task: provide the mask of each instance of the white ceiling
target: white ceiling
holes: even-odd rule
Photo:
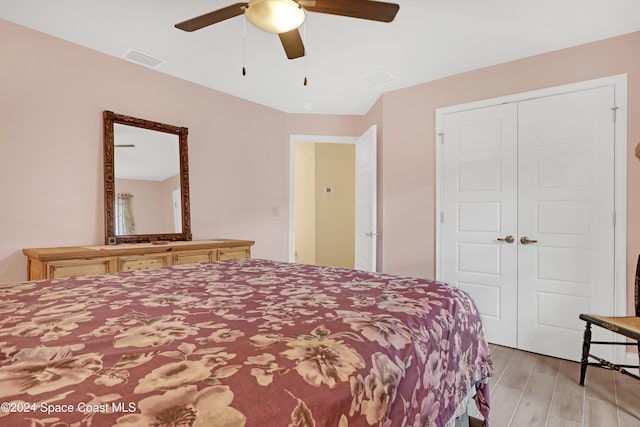
[[[189,34],[173,27],[177,23],[231,4],[238,0],[0,0],[0,18],[121,58],[130,48],[163,60],[158,71],[286,112],[344,114],[365,114],[382,93],[491,65],[640,30],[640,0],[396,0],[400,7],[397,17],[391,24],[307,12],[307,20],[301,30],[307,51],[306,58],[287,60],[277,35],[263,32],[239,16]],[[364,78],[386,76],[391,76],[397,80],[373,85]],[[246,35],[243,55],[243,33],[246,24]],[[241,71],[244,64],[248,74],[243,77]],[[308,86],[303,85],[304,76],[308,77]]]

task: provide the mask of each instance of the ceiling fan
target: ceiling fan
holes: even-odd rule
[[[278,34],[288,59],[295,59],[305,55],[305,49],[298,29],[303,23],[305,19],[305,11],[336,15],[385,22],[392,22],[400,8],[398,4],[367,0],[250,0],[246,2],[237,3],[176,24],[175,27],[184,31],[191,32],[245,13],[247,19],[256,26],[265,31]]]

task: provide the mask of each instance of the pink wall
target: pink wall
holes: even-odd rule
[[[102,153],[102,111],[107,110],[188,128],[192,229],[194,239],[217,238],[238,238],[255,240],[254,257],[287,260],[289,134],[358,135],[363,117],[329,116],[301,117],[287,114],[191,83],[0,20],[0,39],[12,43],[0,43],[0,130],[0,180],[2,199],[0,213],[0,283],[26,279],[26,260],[21,251],[26,247],[104,244]],[[279,215],[272,216],[273,208],[277,208]]]
[[[287,212],[288,140],[284,132],[286,114],[187,82],[0,20],[0,39],[12,42],[0,44],[0,57],[4,58],[0,70],[0,182],[2,186],[2,208],[0,212],[0,282],[23,280],[26,276],[26,260],[20,251],[25,247],[103,244],[102,110],[107,110],[189,128],[189,150],[192,226],[195,239],[222,237],[255,239],[254,256],[286,260],[286,217],[271,217],[271,206],[278,206],[283,213]]]
[[[189,128],[189,154],[192,224],[194,239],[225,237],[255,239],[254,257],[282,260],[287,259],[289,134],[359,135],[372,124],[378,124],[378,192],[380,247],[378,258],[380,270],[433,278],[435,270],[435,163],[434,156],[435,108],[611,75],[628,73],[628,111],[629,273],[640,249],[640,195],[640,164],[632,154],[640,133],[640,58],[637,54],[640,32],[491,67],[384,94],[366,116],[344,116],[287,114],[181,80],[0,20],[0,39],[12,42],[0,44],[0,130],[0,180],[2,199],[0,213],[0,283],[26,279],[26,260],[21,251],[25,247],[101,244],[103,240],[102,113],[103,109]]]
[[[387,272],[420,276],[432,278],[435,274],[435,110],[442,107],[624,73],[628,73],[628,166],[628,242],[628,278],[633,277],[637,257],[640,250],[640,164],[632,152],[640,139],[640,56],[637,51],[640,46],[640,31],[631,34],[477,70],[386,94],[382,96],[384,126],[382,150],[383,166],[382,192],[384,197],[383,214],[383,270]]]

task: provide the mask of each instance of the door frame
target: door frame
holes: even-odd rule
[[[612,118],[615,113],[614,134],[615,141],[614,150],[614,182],[615,190],[614,195],[615,223],[614,240],[614,314],[618,316],[625,316],[627,312],[627,255],[626,251],[627,231],[627,151],[628,147],[627,134],[627,73],[607,77],[551,87],[456,105],[436,109],[435,115],[436,125],[435,141],[436,163],[436,199],[435,203],[436,213],[436,280],[442,280],[442,241],[443,167],[443,126],[445,114],[488,107],[506,103],[510,103],[607,86],[613,86],[616,110],[612,112]],[[626,348],[615,347],[615,358],[618,363],[626,362]]]
[[[296,143],[300,142],[307,143],[326,143],[349,144],[355,145],[361,138],[363,134],[373,127],[373,133],[377,132],[377,125],[373,125],[362,134],[357,136],[318,135],[302,134],[290,134],[289,163],[289,201],[288,224],[288,262],[295,262],[295,256],[294,252],[295,246],[295,233],[294,229],[295,223],[295,173]],[[376,200],[374,198],[372,209],[377,209]],[[374,256],[377,257],[377,250]],[[355,241],[355,233],[354,235],[354,243]]]

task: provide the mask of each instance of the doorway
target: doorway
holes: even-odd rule
[[[294,227],[295,233],[294,262],[306,264],[347,268],[354,268],[355,264],[355,144],[296,142]]]
[[[318,253],[312,256],[302,255],[300,250],[296,258],[297,246],[308,253],[313,253],[311,247],[318,247],[311,238],[300,238],[299,234],[310,236],[310,229],[315,227],[316,222],[311,213],[300,221],[301,212],[296,213],[296,206],[301,204],[296,195],[296,187],[301,186],[296,181],[296,158],[305,157],[299,155],[297,147],[306,147],[308,151],[312,151],[309,144],[323,144],[312,147],[325,147],[337,144],[353,147],[342,150],[346,153],[351,152],[348,162],[352,163],[355,183],[349,202],[353,212],[353,228],[348,231],[352,256],[353,268],[369,271],[376,271],[377,231],[377,214],[376,205],[377,183],[376,126],[374,125],[359,137],[311,135],[291,135],[290,140],[289,237],[289,262],[306,262],[310,259],[318,260]],[[323,201],[335,202],[337,198],[331,197],[339,194],[329,180],[318,181],[313,199],[318,198]],[[308,163],[306,168],[300,169],[306,171],[300,179],[308,181],[312,178],[316,182],[315,175],[310,172],[311,168]],[[300,197],[312,198],[309,193],[297,193]],[[305,162],[310,162],[308,155]]]

